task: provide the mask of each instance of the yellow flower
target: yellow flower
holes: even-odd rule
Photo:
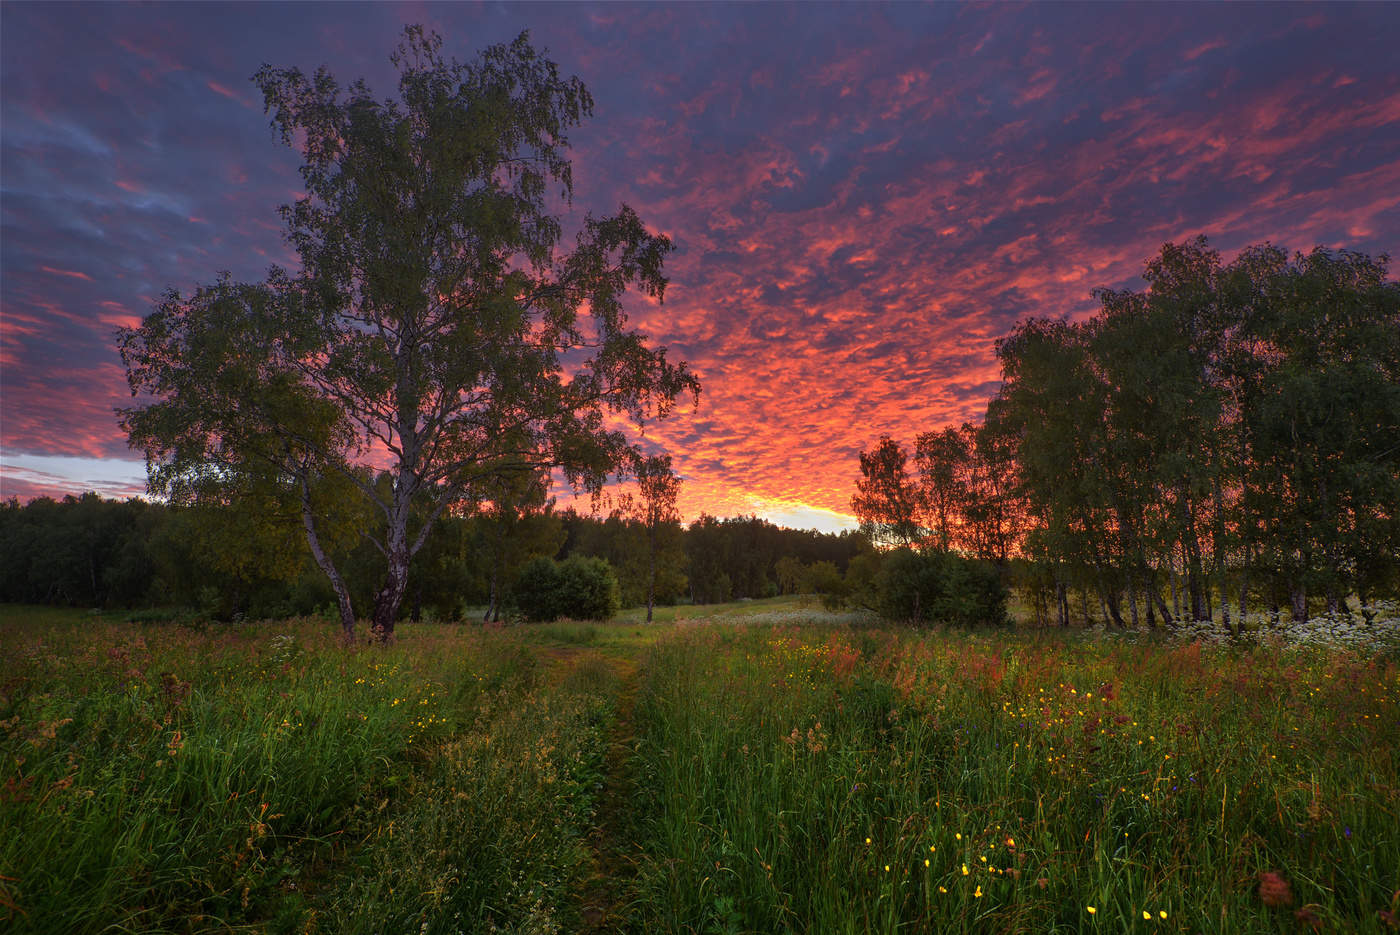
[[[1143,909],[1142,915],[1144,920],[1151,920],[1151,914],[1147,911]]]
[[[976,887],[974,894],[974,898],[981,898],[983,894],[980,885]]]
[[[944,894],[948,893],[946,887],[940,885],[938,888],[939,892]]]
[[[969,870],[967,865],[963,863],[962,868],[962,874],[965,876],[969,874]]]
[[[956,833],[955,836],[956,840],[957,840],[961,841],[962,837],[961,833]]]
[[[934,845],[930,845],[930,849],[929,847],[930,852],[934,852],[936,851],[936,847]]]
[[[1095,906],[1089,905],[1087,908],[1087,912],[1091,915],[1095,914],[1097,911]]]
[[[871,843],[871,839],[870,837],[866,837],[865,841],[866,845],[870,845]]]
[[[1159,913],[1160,918],[1164,920],[1167,918],[1167,912],[1164,910],[1160,910]]]

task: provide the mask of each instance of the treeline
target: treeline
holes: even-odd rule
[[[853,507],[870,533],[881,542],[960,551],[998,563],[1022,590],[1040,621],[1066,624],[1076,611],[1118,625],[1232,617],[1262,607],[1302,620],[1318,610],[1343,610],[1350,595],[1365,603],[1400,592],[1400,285],[1387,278],[1388,257],[1321,249],[1292,256],[1268,244],[1248,248],[1228,265],[1204,238],[1165,247],[1144,269],[1145,291],[1097,289],[1100,311],[1082,323],[1033,317],[997,345],[1004,380],[980,423],[920,435],[912,453],[889,437],[861,456],[861,475]]]
[[[292,517],[279,515],[275,501],[241,502],[223,507],[169,505],[137,499],[114,501],[89,493],[79,497],[0,502],[0,601],[108,608],[181,607],[214,619],[282,617],[320,612],[335,604],[331,587],[313,561]],[[676,521],[660,524],[652,538],[644,522],[615,515],[605,519],[553,508],[549,503],[517,504],[511,509],[480,507],[470,515],[449,515],[441,518],[413,563],[403,616],[460,619],[470,607],[496,620],[515,611],[513,590],[521,569],[536,558],[595,557],[609,562],[624,607],[645,604],[651,561],[656,562],[656,603],[709,603],[817,590],[832,574],[839,578],[852,558],[872,548],[861,533],[830,534],[779,527],[756,517],[718,518],[706,515],[687,527]],[[357,601],[370,600],[384,560],[368,541],[343,535],[331,545]]]

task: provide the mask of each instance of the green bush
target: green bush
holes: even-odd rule
[[[887,555],[875,577],[875,610],[888,619],[918,623],[944,623],[962,626],[1006,623],[1007,593],[994,566],[947,552],[917,553],[906,548]]]
[[[599,558],[574,555],[561,562],[542,557],[527,562],[518,572],[512,593],[516,608],[522,616],[531,621],[550,621],[565,617],[584,620],[607,620],[616,615],[621,603],[618,581],[609,563]]]

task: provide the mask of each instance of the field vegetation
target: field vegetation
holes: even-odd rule
[[[1086,638],[1057,631],[905,630],[830,614],[791,600],[736,603],[729,613],[664,622],[568,622],[509,628],[407,623],[391,647],[344,649],[327,619],[189,627],[46,609],[6,608],[0,682],[0,907],[10,931],[486,932],[1383,931],[1396,920],[1400,887],[1400,670],[1393,655],[1334,648]]]

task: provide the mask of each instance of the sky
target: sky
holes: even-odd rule
[[[1228,257],[1251,243],[1397,253],[1400,241],[1400,4],[616,4],[2,3],[0,17],[0,499],[93,490],[116,497],[142,494],[145,469],[112,414],[130,401],[113,329],[137,324],[167,289],[189,290],[223,272],[257,281],[272,263],[296,267],[275,209],[301,192],[297,155],[274,136],[251,77],[262,64],[328,69],[345,82],[362,75],[381,97],[396,84],[388,57],[408,22],[437,29],[449,54],[464,60],[523,31],[594,94],[594,116],[571,133],[576,211],[611,212],[624,202],[676,242],[664,305],[629,304],[630,320],[702,377],[702,403],[647,431],[677,462],[683,515],[755,513],[787,526],[847,529],[859,455],[885,433],[909,442],[919,433],[978,418],[999,382],[994,343],[1026,316],[1089,316],[1094,287],[1142,287],[1137,274],[1162,245],[1204,234]]]

